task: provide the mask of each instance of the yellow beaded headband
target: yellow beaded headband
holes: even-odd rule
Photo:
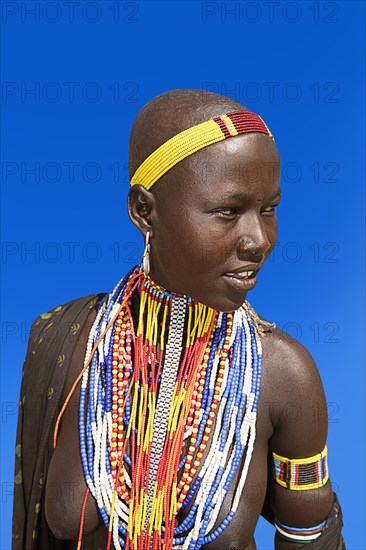
[[[274,141],[273,136],[260,116],[250,111],[242,112],[237,111],[223,115],[194,126],[183,131],[174,136],[159,147],[143,161],[134,174],[131,180],[131,185],[139,184],[148,189],[168,171],[179,162],[190,155],[207,146],[225,139],[246,133],[262,133],[267,135]]]

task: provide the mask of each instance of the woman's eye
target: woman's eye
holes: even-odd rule
[[[223,208],[216,210],[215,213],[228,217],[233,216],[237,214],[237,209],[235,208]]]
[[[262,212],[266,213],[274,213],[275,209],[280,205],[277,204],[275,205],[273,205],[267,208]]]

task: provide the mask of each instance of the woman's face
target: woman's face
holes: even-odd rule
[[[274,246],[277,234],[277,222],[275,208],[280,198],[279,175],[279,157],[276,147],[269,137],[259,134],[250,134],[229,139],[202,149],[175,167],[164,176],[163,185],[157,189],[157,200],[151,216],[150,260],[152,279],[170,291],[184,293],[217,310],[229,312],[240,307],[245,300],[248,291],[256,285],[258,272]]]

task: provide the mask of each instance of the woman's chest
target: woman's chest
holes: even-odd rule
[[[70,539],[70,549],[76,547],[80,524],[81,512],[87,488],[80,458],[78,439],[77,421],[71,415],[66,416],[59,437],[59,442],[51,461],[46,486],[46,498],[47,518],[54,533],[58,538]],[[266,431],[260,418],[257,428],[256,440],[253,453],[236,513],[230,523],[214,541],[203,547],[208,550],[221,550],[225,548],[243,550],[250,547],[256,523],[261,511],[266,493],[267,477],[267,456],[268,448]],[[94,498],[89,494],[85,511],[85,520],[83,532],[83,548],[92,550],[105,549],[107,544],[107,530],[103,522]],[[237,471],[221,507],[213,530],[220,527],[229,513],[243,473],[243,462]],[[190,507],[178,514],[176,524],[180,523],[186,518]]]
[[[244,471],[249,466],[245,462],[245,453],[231,481],[229,490],[223,499],[213,528],[217,536],[213,541],[203,547],[212,550],[227,548],[244,550],[252,547],[253,532],[264,501],[266,491],[268,440],[272,433],[269,415],[260,411],[256,426],[253,451],[248,470]],[[46,484],[46,510],[48,523],[55,535],[59,538],[71,540],[69,548],[76,548],[82,508],[87,488],[80,456],[79,439],[79,415],[78,411],[80,390],[80,386],[72,397],[62,422],[57,447],[52,457]],[[107,530],[102,520],[94,498],[89,494],[86,503],[83,542],[83,547],[93,549],[106,548],[107,540]],[[241,495],[237,509],[232,519],[225,529],[220,528],[228,515],[239,490]],[[178,513],[176,525],[182,522],[190,511],[190,506]],[[206,455],[211,447],[211,438],[206,448]],[[71,369],[78,369],[77,365],[72,365]],[[265,390],[263,398],[267,399]],[[70,379],[74,378],[70,372]]]

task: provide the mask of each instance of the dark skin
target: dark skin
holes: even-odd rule
[[[232,311],[240,307],[246,298],[247,291],[241,288],[225,274],[249,265],[260,269],[273,248],[276,240],[277,224],[275,209],[279,202],[279,159],[276,147],[268,135],[250,134],[212,145],[187,158],[168,173],[149,191],[137,184],[131,188],[128,201],[130,218],[144,236],[150,231],[151,278],[169,290],[187,294],[219,311]],[[318,453],[324,448],[327,432],[327,410],[321,381],[315,364],[307,350],[299,343],[277,329],[269,329],[262,338],[263,354],[263,370],[255,447],[239,508],[231,524],[214,542],[203,547],[208,550],[230,549],[251,550],[256,548],[253,535],[258,518],[262,512],[271,522],[274,516],[289,526],[310,527],[322,522],[329,514],[333,502],[330,482],[320,489],[307,491],[290,491],[275,483],[268,473],[268,458],[272,451],[290,458],[304,458]],[[63,418],[56,449],[53,455],[47,479],[46,496],[46,514],[50,527],[58,538],[70,540],[69,549],[75,549],[82,503],[86,489],[79,453],[78,416],[79,385]],[[106,531],[93,498],[88,498],[82,548],[101,549],[106,548]],[[68,376],[64,397],[78,374],[83,361],[88,328],[81,335]],[[275,550],[299,549],[304,545],[285,541],[275,536]],[[229,511],[224,506],[218,519],[219,524]],[[205,113],[200,113],[202,119],[211,118]],[[92,310],[89,326],[96,314]],[[162,143],[167,136],[160,136]]]

